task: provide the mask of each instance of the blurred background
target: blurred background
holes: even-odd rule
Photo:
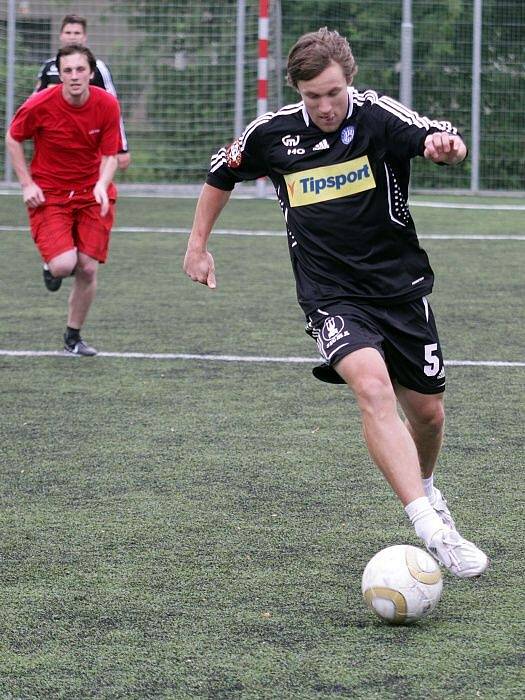
[[[427,168],[416,162],[413,183],[420,190],[456,190],[460,192],[523,193],[525,150],[525,3],[521,0],[372,0],[365,3],[348,0],[246,0],[179,0],[149,1],[108,0],[65,2],[58,0],[0,0],[0,118],[4,132],[12,113],[34,90],[40,65],[56,53],[62,17],[73,12],[88,20],[88,45],[110,68],[119,95],[133,160],[128,172],[118,174],[120,183],[183,184],[201,183],[207,171],[211,154],[234,138],[257,114],[259,12],[262,5],[268,4],[267,110],[298,100],[297,93],[287,87],[284,74],[288,50],[300,34],[326,25],[348,37],[360,69],[354,83],[358,89],[371,88],[402,100],[424,115],[453,122],[461,131],[471,148],[467,166],[457,169]],[[3,138],[0,147],[0,178],[8,185],[16,180],[5,158]]]

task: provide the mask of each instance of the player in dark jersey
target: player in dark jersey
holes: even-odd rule
[[[306,329],[316,340],[324,363],[313,372],[321,380],[345,383],[353,390],[360,408],[364,434],[370,454],[401,501],[417,533],[437,560],[459,578],[479,575],[488,567],[487,555],[458,533],[444,497],[433,483],[433,472],[442,443],[444,420],[444,365],[434,318],[426,297],[432,291],[433,275],[427,255],[420,247],[407,202],[411,158],[421,156],[435,163],[454,165],[464,160],[468,149],[452,124],[428,119],[390,98],[369,90],[361,92],[351,86],[357,68],[348,42],[336,32],[323,29],[300,37],[288,56],[288,81],[299,93],[303,101],[259,117],[248,125],[241,137],[212,157],[210,170],[198,202],[183,267],[189,278],[212,288],[216,287],[214,260],[206,246],[214,224],[237,182],[268,176],[272,181],[285,217],[291,261],[296,281],[298,300],[306,316]],[[398,415],[398,402],[406,415],[406,424]]]
[[[87,19],[74,14],[65,16],[62,21],[59,40],[62,47],[73,44],[87,45]],[[51,57],[41,67],[38,76],[35,92],[60,83],[60,79],[55,57]],[[97,58],[95,70],[90,84],[104,89],[118,99],[117,93],[110,70],[102,60]],[[118,169],[125,170],[130,166],[131,156],[128,149],[128,144],[123,122],[121,117],[121,145],[118,155]]]

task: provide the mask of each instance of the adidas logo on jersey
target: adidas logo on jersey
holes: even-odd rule
[[[326,139],[323,139],[313,147],[312,151],[318,151],[322,150],[329,149],[329,145]]]

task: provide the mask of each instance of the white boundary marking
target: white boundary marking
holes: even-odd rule
[[[515,234],[502,235],[482,234],[418,234],[418,239],[449,240],[494,240],[507,241],[512,240],[521,241],[525,240],[525,235]],[[152,234],[156,233],[167,234],[184,234],[189,235],[191,229],[179,227],[129,227],[117,227],[113,229],[112,233],[145,233]],[[214,229],[213,235],[226,235],[256,237],[279,237],[284,238],[286,234],[282,231],[258,230],[232,229]],[[10,226],[0,225],[0,232],[29,232],[28,228],[24,226]]]
[[[423,207],[434,208],[457,209],[488,210],[522,211],[525,211],[525,205],[517,204],[490,204],[462,203],[458,202],[454,203],[444,202],[418,201],[409,202],[409,207]]]
[[[177,198],[197,200],[202,188],[202,183],[196,185],[168,186],[160,184],[156,186],[124,184],[119,185],[119,199],[132,198],[150,198],[169,199]],[[496,203],[457,202],[418,200],[409,200],[409,207],[421,207],[455,209],[476,209],[518,211],[525,210],[525,204],[510,204],[498,203],[497,200],[503,198],[514,198],[521,201],[523,197],[523,192],[503,192],[496,194],[492,192],[485,196],[493,199]],[[232,198],[246,200],[260,199],[255,186],[240,182],[232,193]],[[20,197],[20,190],[17,183],[7,187],[3,181],[0,188],[0,196],[15,196]],[[269,201],[275,201],[275,195],[272,188],[268,188],[269,192],[262,199]],[[471,197],[468,193],[456,192],[456,196]],[[447,196],[446,191],[440,194],[438,190],[437,196]],[[414,195],[419,196],[415,188]],[[420,196],[426,195],[421,191]],[[482,192],[477,196],[483,196]]]
[[[223,362],[266,363],[305,364],[318,364],[322,361],[318,358],[293,356],[286,357],[270,356],[232,355],[197,354],[185,353],[152,353],[130,352],[99,352],[97,357],[133,359],[180,360],[212,361]],[[525,361],[471,360],[445,360],[445,366],[474,366],[497,367],[525,367]],[[76,357],[61,351],[6,350],[0,348],[0,356],[15,357],[65,357],[69,358]]]

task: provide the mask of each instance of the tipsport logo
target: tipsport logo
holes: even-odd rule
[[[286,183],[291,207],[297,207],[330,200],[347,196],[375,188],[376,184],[367,155],[362,157],[331,166],[316,168],[289,174],[284,176]]]

